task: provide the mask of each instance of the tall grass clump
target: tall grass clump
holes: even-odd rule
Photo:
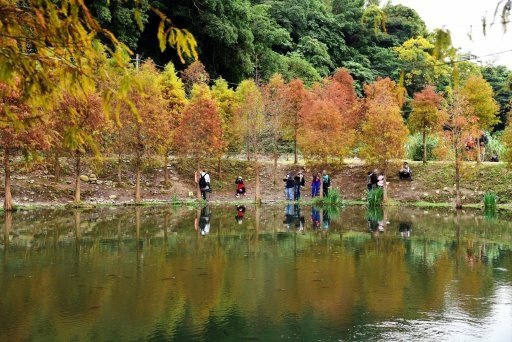
[[[484,202],[484,207],[485,211],[492,211],[496,210],[498,197],[495,193],[488,191],[484,194],[483,200]]]
[[[343,200],[340,193],[338,189],[329,189],[327,196],[323,197],[315,197],[313,200],[313,204],[318,206],[335,207],[340,207],[344,205]]]
[[[368,193],[366,194],[368,203],[368,207],[373,208],[381,206],[383,201],[383,189],[381,188],[376,188],[366,192]]]

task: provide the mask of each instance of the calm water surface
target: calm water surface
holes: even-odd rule
[[[512,227],[509,217],[486,217],[479,212],[426,211],[399,208],[384,212],[351,207],[335,213],[290,205],[256,208],[249,205],[244,211],[235,207],[189,208],[117,208],[75,212],[52,210],[21,212],[2,217],[0,253],[0,341],[186,341],[190,340],[223,341],[259,340],[264,341],[296,340],[307,341],[512,341]]]

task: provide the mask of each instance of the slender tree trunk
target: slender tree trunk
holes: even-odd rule
[[[277,151],[277,147],[274,147],[274,153],[273,160],[274,158],[273,171],[273,185],[275,186],[277,182],[277,168],[278,156],[279,158]]]
[[[218,176],[219,182],[222,178],[222,156],[219,156],[218,159]]]
[[[255,155],[254,160],[256,174],[255,189],[255,202],[258,206],[261,202],[260,189],[260,164],[258,159]]]
[[[141,200],[141,196],[140,181],[141,175],[140,166],[141,161],[140,152],[137,152],[136,157],[136,173],[135,192],[135,204],[140,204]]]
[[[201,194],[201,190],[199,184],[200,174],[200,170],[199,166],[200,166],[199,162],[199,158],[196,162],[196,170],[195,177],[196,187],[197,197],[200,202],[202,199]]]
[[[81,182],[80,178],[81,158],[79,151],[75,152],[75,191],[74,202],[78,204],[81,200],[80,187],[80,182]]]
[[[60,180],[61,167],[59,158],[60,156],[59,150],[57,148],[54,154],[54,178],[55,182],[59,182]]]
[[[387,164],[386,162],[383,171],[384,178],[383,181],[383,203],[386,204],[388,200],[387,187]]]
[[[167,187],[169,186],[169,178],[168,161],[168,151],[166,151],[164,157],[164,187],[168,188]]]
[[[10,152],[8,148],[4,148],[4,161],[5,183],[5,188],[4,207],[4,211],[8,212],[13,210],[13,201],[11,191],[11,178],[10,169],[9,152]]]
[[[477,162],[478,164],[481,163],[481,153],[480,138],[478,138],[477,141]]]
[[[294,164],[296,164],[298,163],[297,152],[297,138],[298,134],[297,129],[296,127],[294,130]]]
[[[462,209],[462,202],[460,190],[460,155],[458,151],[458,147],[456,145],[455,152],[455,176],[456,194],[455,205],[456,209]]]
[[[117,180],[120,185],[122,182],[122,158],[121,153],[118,153],[118,157],[117,174]]]
[[[427,162],[427,144],[426,135],[426,131],[424,128],[422,133],[423,149],[423,163],[426,164]]]

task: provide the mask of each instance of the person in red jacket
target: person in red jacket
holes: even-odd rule
[[[236,197],[238,197],[241,195],[245,195],[246,191],[244,182],[241,176],[239,176],[235,181],[236,187],[237,185],[236,192]]]

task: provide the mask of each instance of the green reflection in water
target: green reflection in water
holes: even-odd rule
[[[471,339],[493,330],[510,339],[512,328],[501,321],[512,318],[512,224],[497,217],[490,220],[477,212],[460,213],[403,209],[367,211],[359,207],[349,207],[334,215],[324,210],[292,204],[283,207],[141,208],[116,208],[69,212],[45,210],[4,215],[0,278],[0,340],[179,340],[277,340],[287,338],[299,340],[349,340],[406,339],[434,332],[437,339],[454,337]]]

